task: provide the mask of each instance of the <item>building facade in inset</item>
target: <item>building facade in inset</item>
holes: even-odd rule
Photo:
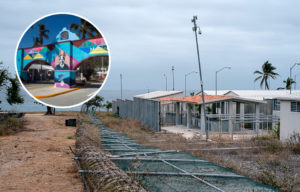
[[[70,31],[65,28],[63,28],[61,32],[57,35],[52,44],[37,46],[39,47],[22,48],[17,50],[17,57],[16,59],[18,74],[21,80],[26,83],[28,77],[28,73],[30,66],[39,62],[45,63],[53,67],[54,73],[55,87],[64,88],[71,88],[76,86],[76,70],[87,60],[94,57],[109,57],[107,46],[104,38],[97,38],[79,39],[74,33]]]

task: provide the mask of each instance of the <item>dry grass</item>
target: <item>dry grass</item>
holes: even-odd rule
[[[76,164],[73,164],[68,168],[67,173],[72,173],[77,174],[78,172],[78,166],[77,168]]]
[[[53,145],[51,146],[47,149],[47,151],[52,152],[59,152],[62,150],[58,148]]]
[[[140,122],[132,119],[120,119],[110,113],[102,112],[95,114],[105,125],[134,139],[141,144],[155,146],[165,150],[180,150],[190,152],[194,155],[202,158],[227,168],[236,172],[237,173],[274,187],[284,191],[295,191],[300,190],[300,184],[296,175],[300,173],[300,167],[297,161],[291,159],[300,151],[300,134],[295,134],[289,138],[289,142],[285,143],[282,142],[270,135],[266,135],[257,137],[242,137],[232,140],[230,135],[225,135],[221,136],[218,134],[210,135],[211,142],[204,141],[202,136],[196,135],[196,133],[192,139],[187,139],[179,134],[168,134],[156,133],[150,130],[146,127],[140,124]],[[247,149],[231,150],[212,150],[202,151],[199,149],[209,149],[211,148],[245,148]],[[287,179],[283,182],[280,182],[280,185],[273,185],[272,182],[276,182],[281,178]],[[272,172],[275,174],[275,178],[267,174]],[[287,172],[285,167],[290,167],[289,172]],[[265,182],[270,180],[270,183]],[[287,187],[288,185],[294,187]]]
[[[55,111],[55,116],[71,116],[76,115],[81,111]]]
[[[209,137],[210,140],[217,142],[240,142],[244,140],[242,139],[237,139],[233,140],[230,135],[226,135],[214,134],[210,134]]]
[[[19,119],[15,118],[11,118],[9,117],[0,122],[0,136],[10,135],[21,131],[24,129],[23,122]]]

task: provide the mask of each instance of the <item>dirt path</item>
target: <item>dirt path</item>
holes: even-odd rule
[[[66,139],[70,136],[74,136],[77,127],[65,127],[65,119],[76,118],[75,113],[74,115],[64,116],[37,116],[29,115],[24,117],[25,126],[27,130],[10,136],[0,137],[0,191],[83,191],[80,179],[75,164],[71,162],[73,155],[68,148],[75,143],[75,139]]]

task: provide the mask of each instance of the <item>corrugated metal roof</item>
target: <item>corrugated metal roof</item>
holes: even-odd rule
[[[164,104],[172,102],[175,97],[162,97],[164,98],[160,98],[154,99],[161,102],[161,104]]]
[[[280,100],[293,101],[300,101],[300,98],[298,97],[291,97],[285,96],[287,97],[277,97],[273,99],[277,99]]]
[[[300,92],[294,92],[293,90],[292,94],[285,95],[285,96],[276,97],[273,99],[286,100],[292,100],[299,101],[300,99]]]
[[[215,95],[215,90],[205,90],[204,93],[206,95]],[[218,90],[217,93],[217,95],[223,95],[229,91],[231,90]],[[195,95],[201,95],[201,91],[200,91]]]
[[[183,91],[156,91],[152,92],[139,95],[133,96],[135,97],[149,99],[153,99],[163,97],[171,96],[177,94],[182,93],[182,97],[183,95]]]

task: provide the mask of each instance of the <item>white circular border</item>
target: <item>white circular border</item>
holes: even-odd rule
[[[67,12],[57,12],[55,13],[49,14],[42,17],[38,19],[32,23],[27,28],[23,33],[20,38],[17,45],[15,53],[15,68],[17,76],[24,89],[32,98],[38,102],[43,104],[46,106],[48,106],[56,108],[65,108],[63,109],[69,108],[76,107],[83,104],[91,99],[100,92],[104,85],[109,75],[111,62],[111,58],[110,49],[106,40],[106,39],[103,34],[98,28],[97,26],[90,21],[84,17],[80,16],[80,15]],[[47,17],[55,15],[59,15],[57,14],[63,14],[75,16],[79,17],[84,19],[93,25],[100,33],[104,39],[106,43],[106,45],[108,49],[108,59],[109,57],[108,71],[104,81],[101,85],[101,87],[90,97],[86,100],[78,104],[77,104],[70,106],[56,106],[45,103],[39,100],[32,95],[27,89],[22,82],[19,76],[17,66],[17,51],[19,47],[20,42],[22,39],[24,35],[32,25],[33,25],[39,21]]]

